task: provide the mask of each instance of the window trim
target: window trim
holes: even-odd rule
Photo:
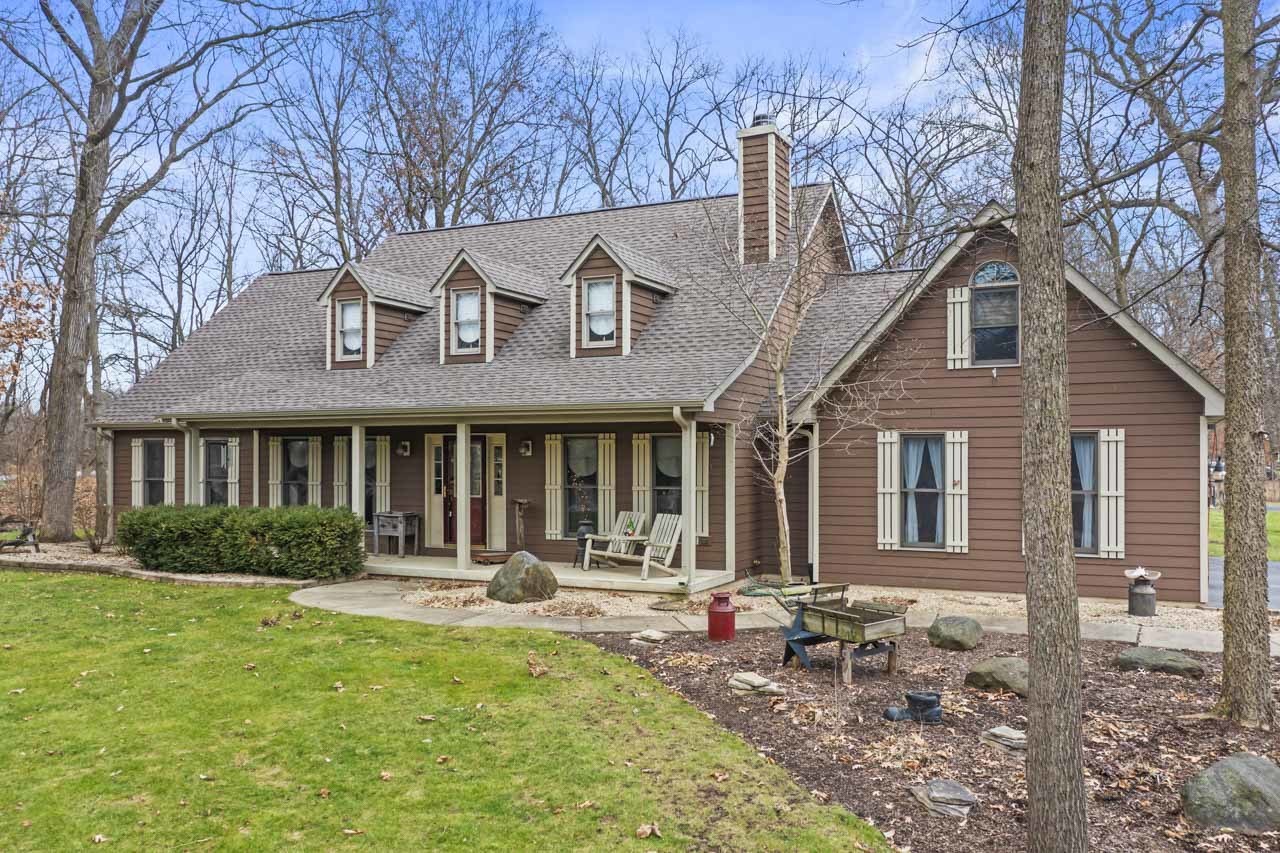
[[[1020,365],[1021,347],[1022,341],[1021,294],[1020,279],[1015,282],[1005,282],[986,284],[971,284],[969,333],[972,344],[970,367],[987,367],[1016,366]],[[981,292],[992,292],[1001,290],[1013,291],[1015,297],[1017,313],[1017,321],[1015,327],[1017,338],[1017,355],[1011,359],[980,359],[977,352],[975,331],[979,328],[1007,328],[1007,326],[978,326],[974,318],[975,296]]]
[[[450,334],[449,351],[450,355],[464,356],[482,355],[484,351],[483,316],[484,312],[482,288],[475,286],[471,287],[454,288],[449,291],[450,295]],[[458,318],[458,301],[460,296],[474,294],[476,298],[477,309],[475,321],[464,321],[468,323],[474,322],[477,328],[477,338],[474,347],[461,348],[458,329],[461,322]]]
[[[349,362],[363,360],[365,356],[364,331],[364,300],[360,298],[335,300],[337,316],[334,357],[335,361]],[[345,354],[343,343],[344,332],[348,331],[343,324],[343,309],[344,305],[355,305],[359,308],[356,313],[358,323],[357,327],[361,334],[361,340],[359,352],[355,354]]]
[[[167,483],[165,454],[167,453],[166,440],[162,438],[143,438],[142,443],[142,469],[140,478],[142,483],[142,506],[166,506],[165,491]],[[147,449],[150,444],[158,445],[160,449],[159,476],[148,476],[147,466],[148,456]],[[148,501],[149,490],[148,486],[152,482],[158,482],[160,486],[160,503],[152,503]]]
[[[306,506],[310,505],[309,496],[309,491],[311,479],[310,462],[310,436],[282,436],[280,446],[280,507]],[[303,499],[301,503],[290,504],[286,500],[289,486],[294,485],[294,481],[288,480],[286,476],[288,469],[289,445],[294,442],[301,443],[307,447],[307,462],[303,467],[304,477],[301,483],[303,490]]]
[[[230,446],[227,438],[205,439],[203,461],[204,469],[201,473],[203,484],[202,504],[224,506],[231,505],[230,486]],[[220,504],[210,504],[210,484],[218,481],[209,476],[209,449],[220,444],[223,448],[224,460],[224,475],[220,481],[224,486],[224,502]]]
[[[582,277],[582,304],[580,314],[581,336],[581,346],[585,349],[611,349],[619,346],[617,307],[618,294],[617,289],[617,276],[612,274],[607,276]],[[593,313],[588,310],[589,300],[589,291],[592,284],[604,284],[609,283],[611,295],[609,313],[612,319],[611,338],[607,341],[590,342],[589,324]],[[599,315],[604,312],[593,312]]]
[[[577,533],[577,528],[569,529],[569,503],[572,487],[569,482],[569,441],[574,440],[586,440],[591,442],[597,454],[596,475],[597,482],[594,487],[596,494],[596,507],[595,512],[598,516],[601,489],[600,476],[599,435],[594,433],[573,433],[561,435],[561,458],[560,462],[563,494],[561,498],[562,510],[562,535],[564,539],[575,540]],[[602,534],[608,531],[594,530],[598,534]]]
[[[1074,547],[1074,517],[1073,521],[1073,551],[1076,557],[1095,558],[1101,557],[1101,540],[1098,524],[1101,511],[1100,493],[1101,467],[1101,453],[1102,447],[1101,430],[1087,429],[1072,429],[1069,434],[1070,439],[1076,436],[1091,436],[1094,440],[1094,458],[1093,463],[1095,488],[1091,490],[1070,490],[1073,499],[1076,494],[1093,495],[1095,524],[1094,535],[1095,543],[1093,550],[1081,550]],[[1074,456],[1074,444],[1070,451]]]
[[[946,511],[945,504],[947,493],[947,471],[946,432],[920,431],[899,431],[897,452],[900,480],[898,488],[900,507],[900,513],[898,538],[899,542],[897,550],[918,551],[930,553],[948,553],[947,548]],[[904,456],[906,443],[908,438],[919,438],[923,439],[936,438],[941,440],[943,445],[941,478],[939,487],[935,490],[927,489],[908,489],[902,479],[905,472]],[[937,545],[915,542],[908,543],[906,536],[905,514],[907,503],[907,494],[917,492],[936,493],[943,510],[943,526],[939,533],[939,541]]]

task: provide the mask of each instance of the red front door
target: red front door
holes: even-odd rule
[[[485,465],[485,438],[475,436],[470,443],[470,480],[469,484],[470,498],[470,538],[472,547],[482,547],[486,544],[487,532]],[[457,542],[456,483],[456,437],[445,435],[444,440],[444,467],[445,489],[443,498],[445,521],[444,529],[445,543],[451,545]]]

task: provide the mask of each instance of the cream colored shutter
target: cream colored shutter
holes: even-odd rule
[[[1098,487],[1099,507],[1098,530],[1099,556],[1104,558],[1121,559],[1125,557],[1125,431],[1121,429],[1100,430],[1099,437],[1099,482]]]
[[[335,436],[333,445],[334,473],[334,484],[333,507],[350,507],[350,493],[349,489],[350,471],[349,442],[349,436]]]
[[[880,431],[877,436],[877,545],[879,550],[894,550],[900,546],[900,480],[899,433],[895,431]]]
[[[143,488],[143,440],[135,437],[131,442],[131,507],[140,507],[144,505]]]
[[[375,512],[389,512],[391,508],[390,491],[391,448],[389,435],[376,436],[375,475]]]
[[[958,287],[947,289],[947,369],[963,369],[971,366],[970,350],[971,326],[970,287]]]
[[[322,492],[321,488],[322,478],[322,438],[317,436],[308,437],[308,504],[314,506],[320,506]]]
[[[562,437],[558,434],[547,434],[545,438],[545,528],[544,535],[547,540],[558,540],[563,538],[563,472]]]
[[[282,503],[282,488],[283,448],[281,436],[271,436],[268,440],[268,507],[279,507]]]
[[[652,506],[650,477],[651,473],[651,446],[649,434],[634,434],[632,440],[633,451],[632,456],[633,473],[632,478],[632,510],[640,513],[646,521],[650,515]]]
[[[165,504],[172,505],[176,503],[175,485],[176,477],[176,440],[171,437],[165,439],[164,462],[165,467],[164,500]]]
[[[228,438],[226,443],[227,451],[227,506],[239,506],[239,478],[240,460],[239,439],[236,435]]]
[[[700,537],[709,537],[709,477],[710,433],[698,433],[697,437],[696,458],[696,477],[695,481],[696,499],[696,535]]]
[[[616,434],[597,434],[598,458],[598,493],[597,532],[611,531],[616,511]]]
[[[948,431],[945,438],[946,444],[945,475],[946,479],[945,498],[945,543],[947,551],[953,553],[968,553],[968,431]]]

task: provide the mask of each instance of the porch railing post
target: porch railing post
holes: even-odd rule
[[[681,510],[682,514],[681,521],[683,528],[681,532],[681,554],[686,576],[687,589],[692,590],[696,568],[697,524],[696,476],[697,460],[696,422],[691,418],[682,425]]]
[[[365,449],[365,427],[361,425],[352,425],[351,430],[351,437],[349,454],[350,468],[348,483],[350,506],[353,513],[360,518],[364,519],[365,509],[365,461],[364,457]]]
[[[725,510],[724,535],[725,569],[736,573],[736,455],[737,425],[731,422],[725,425],[724,438],[725,467],[724,471],[725,493]]]
[[[454,491],[455,535],[458,570],[468,570],[471,566],[471,543],[470,539],[471,523],[470,467],[470,439],[471,429],[469,424],[460,422],[456,426]]]

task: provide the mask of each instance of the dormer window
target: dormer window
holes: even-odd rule
[[[345,300],[338,303],[339,326],[337,336],[336,347],[338,360],[357,360],[363,357],[363,302],[359,300]]]
[[[480,289],[452,290],[452,311],[454,328],[451,349],[452,354],[475,354],[481,351]]]
[[[584,282],[585,293],[583,319],[583,347],[612,347],[616,344],[615,279],[611,277],[606,279],[588,280]]]

